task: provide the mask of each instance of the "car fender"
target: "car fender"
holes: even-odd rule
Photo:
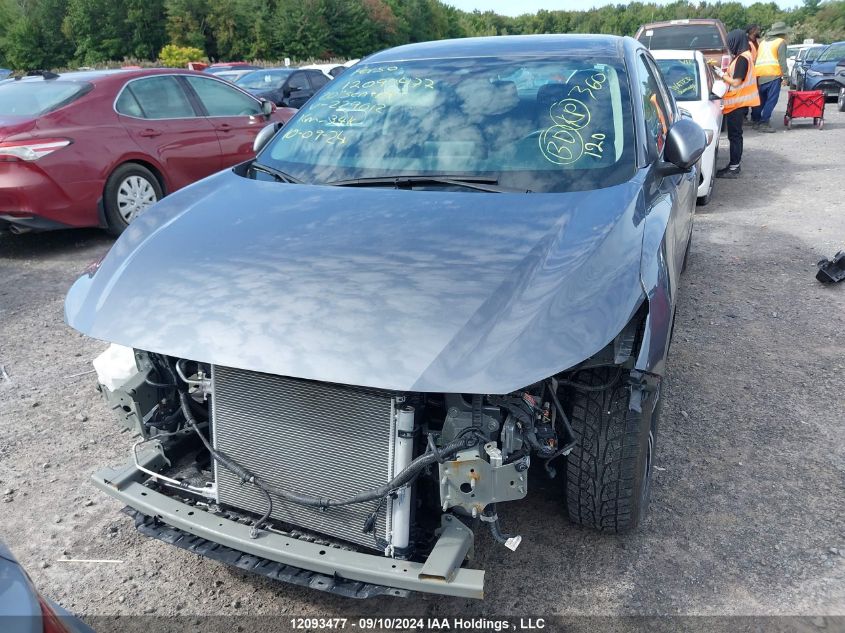
[[[113,161],[109,165],[103,175],[103,186],[105,189],[105,183],[110,175],[120,166],[128,162],[134,162],[143,163],[152,167],[154,174],[158,176],[164,190],[165,195],[169,192],[173,190],[170,180],[165,170],[157,159],[139,150],[131,150],[122,153]]]
[[[688,236],[682,245],[674,243],[670,233],[671,203],[667,200],[658,200],[651,208],[645,219],[641,255],[640,275],[642,287],[648,303],[648,309],[642,341],[635,367],[639,370],[663,376],[665,369],[665,361],[670,342],[674,315],[675,292],[677,283],[677,272],[672,270],[672,262],[676,261],[675,248],[686,247]]]

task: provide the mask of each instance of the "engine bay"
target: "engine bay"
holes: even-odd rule
[[[239,512],[251,518],[251,538],[273,530],[326,540],[338,547],[372,551],[400,560],[421,560],[431,553],[447,514],[473,529],[486,525],[495,541],[515,551],[522,537],[505,533],[500,523],[497,504],[522,499],[528,494],[528,472],[532,464],[541,464],[546,476],[555,477],[555,461],[571,451],[576,439],[560,396],[567,387],[554,377],[508,395],[397,393],[268,375],[112,346],[96,364],[101,390],[126,427],[141,437],[133,448],[134,464],[149,477],[146,484],[168,494],[190,499],[202,505]],[[145,469],[136,456],[151,446],[163,456],[167,466],[159,470]]]

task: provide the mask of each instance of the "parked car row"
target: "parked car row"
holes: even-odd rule
[[[823,48],[815,59],[803,66],[803,71],[797,83],[797,89],[802,90],[822,90],[827,98],[839,98],[841,86],[835,77],[837,65],[845,59],[845,40],[831,44]]]
[[[318,68],[260,68],[244,63],[213,64],[201,72],[173,70],[109,71],[28,77],[14,82],[0,96],[0,174],[0,224],[16,231],[99,225],[118,235],[134,217],[167,194],[223,168],[251,158],[254,139],[267,122],[283,123],[331,80]],[[721,121],[720,103],[711,93],[714,77],[701,51],[654,51],[674,97],[707,132],[707,145],[699,175],[698,202],[705,205],[711,199]],[[659,28],[680,29],[697,40],[699,30],[714,26],[682,23]],[[519,93],[525,90],[525,76],[514,80]],[[234,76],[234,86],[220,79]],[[712,37],[705,43],[715,51]],[[529,92],[539,87],[531,83]]]

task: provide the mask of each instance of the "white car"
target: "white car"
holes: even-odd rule
[[[680,108],[687,111],[692,117],[706,132],[708,144],[701,158],[701,178],[697,193],[699,206],[704,206],[710,201],[714,181],[720,133],[723,119],[721,98],[713,93],[713,87],[716,80],[702,53],[698,51],[686,50],[652,50],[652,54],[662,72],[668,86]]]

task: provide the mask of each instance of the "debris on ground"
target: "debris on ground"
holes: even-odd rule
[[[816,275],[816,279],[823,283],[835,283],[845,279],[845,251],[838,251],[832,260],[826,258],[819,261],[817,265],[819,270]]]

